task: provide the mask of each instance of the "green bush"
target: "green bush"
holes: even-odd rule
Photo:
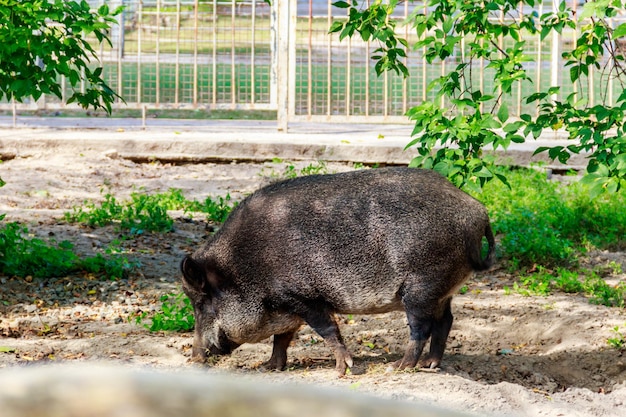
[[[531,169],[520,169],[500,168],[510,183],[510,188],[499,182],[490,182],[477,197],[484,202],[489,210],[495,232],[500,235],[499,255],[516,267],[528,267],[534,265],[542,265],[547,267],[576,266],[579,255],[591,249],[610,249],[623,248],[626,244],[626,209],[626,192],[622,191],[591,198],[590,187],[579,182],[563,183],[548,180],[545,173]]]

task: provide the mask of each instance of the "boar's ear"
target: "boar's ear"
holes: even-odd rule
[[[190,256],[186,256],[182,261],[180,266],[183,277],[183,282],[190,287],[197,291],[203,292],[207,291],[208,284],[206,274],[201,265],[194,260]]]
[[[197,262],[189,255],[182,260],[180,267],[183,275],[183,283],[197,291],[204,293],[208,293],[212,290],[220,290],[224,283],[220,280],[220,276],[211,265],[205,265]]]

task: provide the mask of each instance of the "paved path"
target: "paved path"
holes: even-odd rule
[[[137,160],[150,160],[203,162],[210,161],[265,161],[276,157],[288,160],[317,160],[393,164],[408,164],[415,154],[412,150],[403,151],[405,146],[410,140],[412,125],[369,124],[292,123],[287,133],[277,132],[275,121],[149,119],[143,129],[141,119],[95,118],[55,118],[19,117],[15,129],[11,117],[2,116],[0,120],[0,157],[6,158],[45,152],[77,152],[91,150],[106,152],[116,152],[119,156]],[[561,144],[570,144],[559,132],[520,144],[512,144],[507,151],[496,151],[500,162],[526,166],[533,161],[545,160],[552,167],[564,167],[557,163],[549,162],[544,154],[541,158],[531,156],[537,147]],[[587,165],[583,157],[573,157],[567,167],[580,169]]]

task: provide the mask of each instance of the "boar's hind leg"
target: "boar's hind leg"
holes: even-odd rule
[[[410,330],[410,340],[402,359],[393,364],[398,369],[412,368],[417,365],[426,343],[431,336],[435,338],[432,353],[438,354],[440,349],[443,350],[452,320],[451,314],[449,310],[449,299],[440,300],[437,295],[437,288],[406,288],[402,299],[406,313]]]
[[[408,306],[406,306],[407,311],[406,311],[410,329],[410,340],[403,358],[395,363],[393,366],[400,370],[407,368],[412,368],[416,366],[426,343],[431,334],[432,329],[434,322],[434,317],[430,315],[419,314],[419,309]]]
[[[430,347],[430,351],[427,357],[419,362],[421,367],[428,367],[432,369],[437,367],[440,365],[444,352],[447,340],[453,321],[453,316],[451,310],[451,297],[449,297],[440,304],[440,308],[435,319],[432,330]]]
[[[295,330],[286,333],[274,335],[272,355],[268,362],[263,365],[267,369],[271,369],[282,370],[285,368],[287,360],[287,349],[295,333]]]
[[[320,309],[319,306],[314,310],[310,310],[302,316],[306,322],[325,340],[326,344],[333,349],[336,360],[336,369],[340,377],[345,375],[347,368],[353,367],[353,361],[345,345],[336,321],[332,312],[324,309]]]

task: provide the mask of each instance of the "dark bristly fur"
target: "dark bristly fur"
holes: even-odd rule
[[[453,318],[450,308],[450,299],[472,272],[489,268],[494,258],[494,239],[484,206],[433,171],[405,168],[386,168],[297,178],[264,187],[245,199],[231,214],[220,230],[202,247],[182,261],[183,287],[195,307],[196,328],[193,351],[194,359],[204,359],[207,354],[227,354],[243,343],[254,343],[274,335],[274,349],[267,367],[280,370],[286,365],[288,345],[294,334],[303,323],[307,323],[322,336],[335,353],[337,370],[342,376],[352,363],[334,318],[335,313],[370,314],[401,310],[406,311],[410,329],[410,341],[403,358],[394,365],[400,369],[416,366],[427,340],[431,338],[430,352],[420,365],[434,367],[440,364]],[[489,249],[485,259],[481,258],[483,236],[487,240]]]

